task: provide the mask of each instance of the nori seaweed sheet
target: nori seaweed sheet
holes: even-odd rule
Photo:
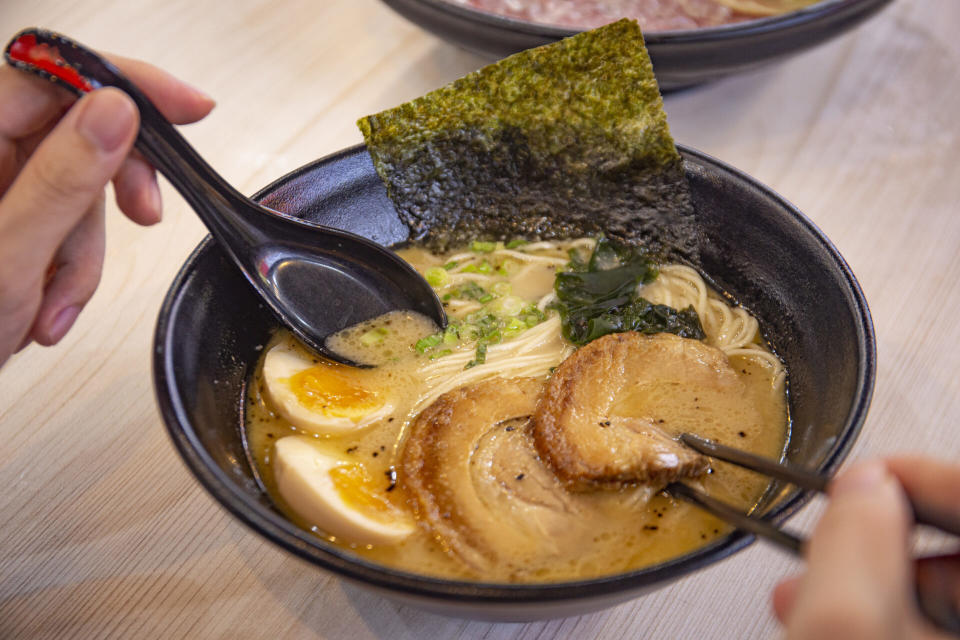
[[[568,238],[601,233],[623,242],[642,243],[654,254],[696,262],[696,239],[692,207],[680,156],[669,132],[663,104],[638,23],[626,19],[552,44],[515,54],[415,100],[358,121],[374,163],[402,220],[411,228],[411,238],[439,251],[477,239]]]

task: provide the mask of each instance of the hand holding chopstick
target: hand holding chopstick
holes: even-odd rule
[[[788,626],[791,638],[818,637],[809,633],[816,628],[821,638],[829,627],[846,637],[881,637],[868,631],[880,631],[900,637],[890,624],[904,628],[919,623],[921,615],[947,633],[960,634],[960,554],[924,559],[912,563],[907,554],[912,510],[915,522],[937,527],[945,532],[960,536],[960,469],[925,459],[903,459],[863,464],[831,481],[811,472],[684,434],[682,441],[703,453],[812,490],[824,491],[829,483],[831,502],[809,542],[781,530],[765,520],[748,516],[685,485],[673,484],[667,487],[669,495],[695,503],[721,518],[807,557],[809,570],[802,582],[787,581],[778,588],[775,602],[778,615]],[[908,595],[916,593],[915,603]]]

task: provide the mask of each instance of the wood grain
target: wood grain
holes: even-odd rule
[[[109,207],[106,269],[101,287],[65,341],[55,348],[28,347],[0,371],[0,636],[14,638],[453,638],[762,638],[779,633],[768,604],[771,587],[801,565],[761,544],[642,599],[593,615],[529,624],[492,624],[443,618],[393,604],[302,563],[261,540],[221,510],[190,476],[167,439],[153,400],[149,366],[152,327],[162,297],[178,268],[205,231],[181,199],[165,185],[165,222],[151,229],[138,228]],[[960,451],[960,214],[960,42],[955,33],[960,7],[956,0],[900,0],[855,32],[773,67],[666,98],[674,137],[752,174],[796,204],[833,239],[861,281],[872,309],[878,335],[879,375],[870,416],[853,457],[913,450],[955,459]],[[485,61],[428,36],[373,0],[240,0],[227,4],[177,0],[90,0],[71,2],[0,2],[0,22],[8,32],[31,24],[57,29],[97,48],[152,61],[211,93],[220,104],[204,122],[185,128],[185,134],[226,177],[248,193],[308,161],[360,141],[355,118],[409,99],[478,67]],[[819,508],[812,504],[790,523],[808,529]]]

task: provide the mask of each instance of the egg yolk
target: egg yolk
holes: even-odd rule
[[[313,411],[334,417],[359,417],[382,406],[384,402],[377,391],[366,388],[357,379],[357,371],[336,363],[322,362],[317,365],[299,372],[288,379],[287,383],[301,405]]]
[[[371,516],[383,520],[388,520],[397,510],[397,506],[392,503],[384,489],[384,482],[376,483],[362,464],[350,463],[336,466],[329,471],[335,487],[346,504]]]

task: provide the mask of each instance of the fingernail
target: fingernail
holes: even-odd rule
[[[211,108],[216,105],[216,101],[207,93],[191,85],[190,88],[200,97],[204,100],[211,104]]]
[[[137,114],[131,99],[116,89],[103,89],[95,92],[89,96],[82,106],[83,110],[78,118],[77,125],[80,134],[95,145],[108,152],[115,150],[128,140],[135,125]]]
[[[72,305],[58,312],[51,324],[50,331],[50,338],[53,343],[59,342],[71,327],[79,315],[81,308],[79,305]]]
[[[830,492],[834,496],[847,493],[862,492],[875,490],[883,484],[889,476],[886,466],[882,461],[875,460],[859,464],[848,471],[840,475],[831,483]]]

